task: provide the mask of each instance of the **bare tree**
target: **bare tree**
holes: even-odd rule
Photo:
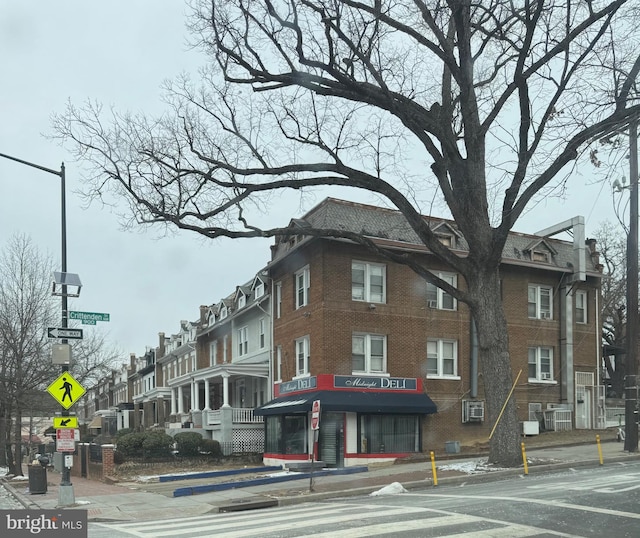
[[[53,265],[50,259],[40,254],[27,236],[13,236],[0,255],[0,348],[3,360],[0,366],[0,404],[4,412],[3,436],[0,440],[5,446],[6,461],[10,474],[22,474],[21,463],[21,430],[23,414],[31,393],[38,388],[43,389],[55,378],[46,329],[56,318],[56,301],[52,298],[49,286]]]
[[[624,393],[624,383],[626,372],[626,265],[626,238],[620,234],[620,229],[608,222],[602,224],[594,234],[598,242],[601,262],[604,266],[605,277],[602,283],[602,303],[601,312],[603,327],[602,339],[606,351],[603,355],[604,366],[611,381],[610,394],[621,398]]]
[[[635,0],[542,2],[411,0],[195,0],[191,30],[198,44],[211,55],[199,85],[183,77],[167,85],[168,114],[156,119],[112,111],[107,120],[100,105],[72,106],[54,120],[54,131],[95,167],[87,179],[86,195],[107,200],[113,192],[129,201],[128,223],[167,223],[211,237],[271,237],[293,233],[288,224],[273,228],[264,220],[271,203],[285,188],[305,193],[319,186],[350,187],[367,191],[401,211],[429,251],[464,277],[466,286],[455,289],[432,273],[419,257],[381,249],[366,236],[335,229],[304,229],[307,235],[347,238],[408,267],[469,306],[477,325],[489,421],[495,423],[505,400],[510,401],[490,443],[490,461],[514,467],[521,459],[515,401],[508,398],[512,380],[506,322],[500,297],[498,270],[507,235],[534,197],[545,196],[558,189],[590,142],[629,122],[640,110],[630,99],[640,65]],[[467,257],[452,252],[436,238],[421,215],[430,210],[424,200],[447,208],[470,247]]]

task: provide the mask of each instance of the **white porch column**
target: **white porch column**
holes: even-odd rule
[[[210,384],[209,379],[205,379],[204,381],[205,395],[204,394],[205,401],[204,410],[210,410]]]
[[[199,396],[199,382],[194,380],[193,384],[194,388],[194,404],[193,408],[197,411],[201,410]]]
[[[189,410],[191,411],[195,410],[194,404],[195,406],[194,389],[194,382],[192,379],[190,382],[190,403]]]
[[[175,415],[177,410],[176,401],[176,396],[175,392],[176,392],[174,388],[171,388],[171,415]]]
[[[223,403],[222,407],[229,407],[229,376],[226,372],[222,375],[223,381]]]
[[[184,412],[183,390],[182,386],[178,386],[178,414],[182,415]]]

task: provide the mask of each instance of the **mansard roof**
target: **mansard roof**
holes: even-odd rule
[[[303,236],[305,226],[320,229],[338,229],[360,234],[383,241],[390,248],[407,248],[427,250],[400,211],[332,198],[326,198],[301,218],[295,220],[296,228],[300,230],[297,240],[285,237],[280,239],[273,248],[273,262],[287,255],[290,250],[306,240]],[[529,255],[522,254],[543,243],[553,255],[550,266],[567,271],[571,271],[575,261],[574,247],[571,242],[529,234],[510,232],[502,253],[503,263],[534,265]],[[460,232],[455,222],[447,219],[424,216],[435,232],[441,233],[444,229],[456,234],[456,244],[453,250],[463,255],[469,248],[465,238]],[[590,273],[600,274],[594,260],[586,249],[586,268]]]

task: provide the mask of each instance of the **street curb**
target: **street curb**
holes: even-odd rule
[[[453,486],[465,484],[472,484],[486,482],[493,482],[516,476],[526,477],[523,468],[490,471],[490,472],[479,474],[443,477],[438,480],[438,486],[434,486],[431,478],[423,480],[407,482],[401,485],[407,490],[422,489],[430,486],[435,489],[441,486]],[[311,493],[295,497],[275,497],[278,501],[278,506],[289,506],[309,502],[319,501],[333,498],[337,499],[347,497],[367,495],[381,489],[383,485],[377,485],[350,489],[341,491],[330,491],[318,493]],[[600,465],[598,461],[586,460],[548,464],[530,465],[528,475],[542,475],[564,469],[591,467],[602,467],[623,462],[640,460],[640,454],[609,458],[604,464]]]

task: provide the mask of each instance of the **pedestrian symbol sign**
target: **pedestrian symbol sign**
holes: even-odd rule
[[[86,391],[84,387],[67,371],[65,371],[52,383],[48,386],[47,390],[56,401],[66,409],[68,409],[75,404],[78,399],[83,396]]]

